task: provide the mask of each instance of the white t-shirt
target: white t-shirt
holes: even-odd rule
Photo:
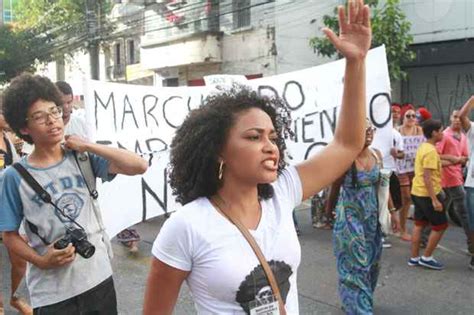
[[[474,160],[473,162],[474,156],[474,123],[472,122],[471,121],[471,126],[469,130],[467,131],[466,136],[468,141],[469,151],[470,156],[469,157],[469,161],[467,171],[468,169],[467,176],[465,182],[465,186],[468,187],[474,187]]]
[[[76,111],[71,114],[69,122],[65,125],[64,130],[64,135],[70,135],[74,134],[82,137],[86,139],[90,139],[91,137],[90,133],[86,125],[85,118],[80,111]]]
[[[392,128],[391,147],[389,148],[394,148],[398,151],[402,151],[404,150],[403,141],[401,134],[394,128]],[[383,159],[383,165],[385,169],[389,169],[393,171],[397,170],[396,169],[396,165],[395,160],[391,154],[390,155],[390,151]]]
[[[248,243],[237,228],[213,207],[208,199],[201,197],[187,204],[180,210],[175,213],[166,221],[153,245],[152,253],[156,258],[170,266],[185,271],[191,271],[186,281],[192,293],[198,314],[244,314],[248,313],[248,303],[268,294],[271,290],[259,261]],[[301,258],[301,249],[292,219],[292,211],[302,200],[302,185],[295,167],[287,167],[273,184],[274,194],[273,198],[261,201],[262,215],[257,229],[250,231],[273,270],[281,292],[288,314],[298,314],[297,271]]]

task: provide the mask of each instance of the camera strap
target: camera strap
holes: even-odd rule
[[[50,194],[46,191],[44,189],[34,178],[26,169],[22,164],[17,162],[12,165],[21,176],[35,192],[35,193],[39,195],[42,200],[46,203],[52,204],[55,208],[56,206],[52,201]],[[32,233],[36,234],[40,239],[47,247],[50,243],[45,240],[39,233],[37,226],[25,218],[25,221],[28,225]]]
[[[54,209],[55,209],[63,216],[68,219],[73,223],[83,230],[86,230],[72,218],[70,217],[60,208],[53,202],[50,194],[44,189],[24,166],[21,163],[17,162],[12,165],[15,169],[34,191],[41,199],[44,202],[52,205]],[[46,241],[46,239],[39,234],[38,227],[33,223],[25,218],[25,221],[30,229],[32,233],[36,234],[40,239],[47,247],[50,243]]]

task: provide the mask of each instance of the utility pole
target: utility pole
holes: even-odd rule
[[[86,0],[86,19],[88,35],[88,44],[87,48],[89,53],[90,59],[90,65],[91,79],[99,80],[99,28],[100,26],[97,12],[99,7],[97,0]]]
[[[0,0],[0,26],[2,26],[4,22],[3,19],[4,12],[3,11],[3,0]]]

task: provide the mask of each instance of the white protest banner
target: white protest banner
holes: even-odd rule
[[[410,172],[414,172],[414,168],[416,153],[419,146],[425,141],[425,138],[422,134],[417,136],[403,136],[404,158],[402,159],[396,160],[397,168],[397,172],[400,174],[404,174]]]
[[[215,90],[210,87],[165,87],[161,88],[111,83],[96,81],[86,81],[85,93],[86,115],[88,125],[93,131],[93,141],[127,149],[143,155],[150,162],[149,170],[142,176],[127,177],[119,175],[113,182],[103,184],[99,189],[101,207],[104,213],[104,220],[110,235],[114,235],[123,229],[143,220],[179,209],[167,184],[167,165],[169,161],[169,148],[174,132],[191,110],[200,106],[207,95]],[[332,140],[336,122],[342,98],[345,61],[340,60],[325,65],[294,72],[248,81],[247,84],[263,95],[276,95],[285,99],[293,120],[292,128],[295,134],[295,139],[287,141],[291,165],[302,161],[318,151]],[[366,60],[367,76],[367,113],[377,130],[373,144],[385,155],[389,153],[391,142],[391,131],[390,84],[384,46],[370,51]]]
[[[204,79],[206,86],[231,86],[235,83],[238,84],[242,84],[246,85],[248,80],[247,79],[244,75],[208,75],[210,76],[205,76]]]

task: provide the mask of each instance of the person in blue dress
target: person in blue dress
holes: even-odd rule
[[[375,129],[367,119],[365,147],[355,160],[348,171],[331,186],[327,209],[333,209],[335,204],[335,220],[333,231],[334,252],[337,262],[337,269],[339,277],[339,293],[343,310],[348,314],[373,314],[373,297],[380,268],[379,264],[382,250],[382,233],[378,219],[378,209],[377,190],[379,181],[382,157],[379,151],[369,148],[372,142]]]

